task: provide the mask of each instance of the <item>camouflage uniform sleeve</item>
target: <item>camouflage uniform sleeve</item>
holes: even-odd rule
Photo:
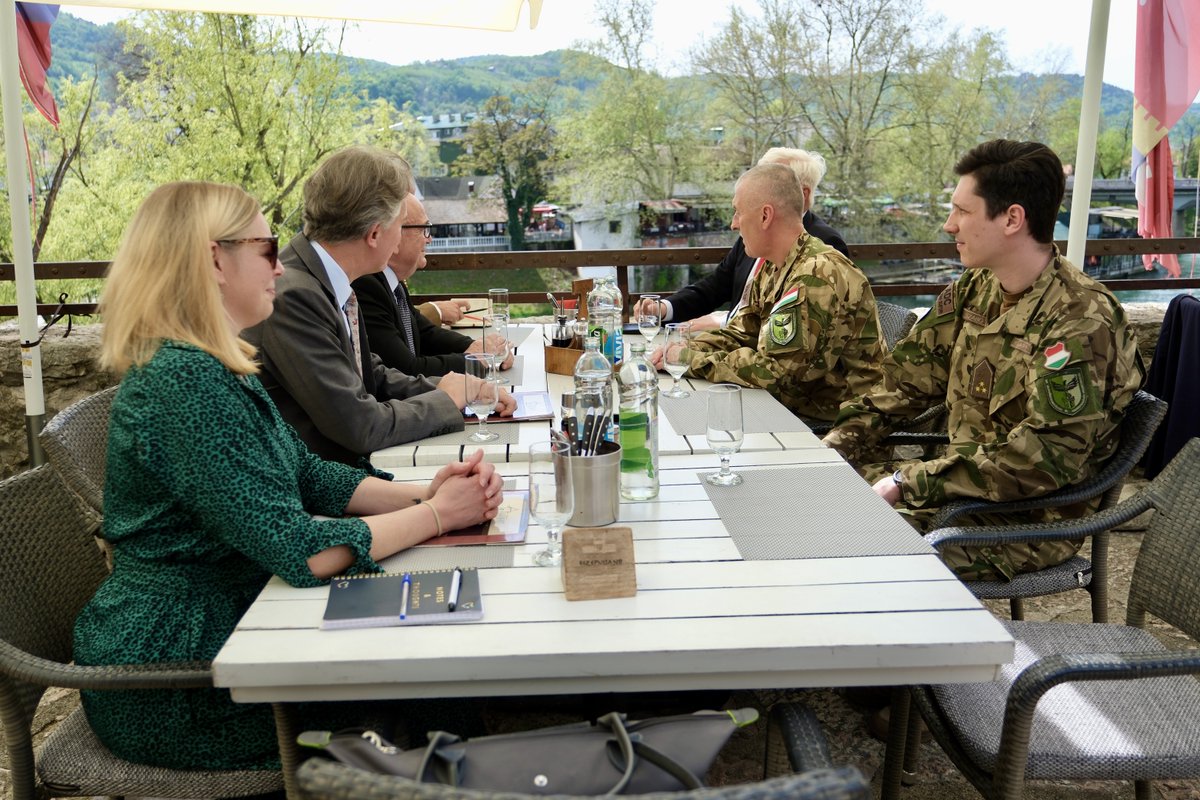
[[[928,408],[944,401],[948,382],[950,357],[957,330],[956,284],[950,284],[943,290],[933,308],[920,319],[909,334],[885,355],[881,365],[882,379],[870,393],[842,404],[832,429],[823,440],[824,444],[836,450],[851,464],[857,467],[874,459],[876,445],[891,432],[899,422],[915,417]]]
[[[902,466],[904,503],[914,508],[937,507],[958,497],[997,500],[1041,495],[1083,479],[1116,448],[1116,433],[1123,411],[1141,385],[1143,374],[1134,336],[1118,303],[1095,303],[1086,313],[1048,327],[1053,335],[1042,339],[1046,351],[1036,351],[1030,367],[1014,379],[1024,383],[992,403],[997,419],[1010,412],[995,403],[1012,396],[1012,402],[1023,403],[1025,416],[1002,436],[967,441],[960,435],[944,457]]]
[[[781,392],[800,381],[810,369],[824,368],[826,361],[834,362],[850,338],[857,338],[864,324],[858,309],[851,307],[850,288],[839,266],[828,255],[813,255],[812,271],[799,271],[776,297],[765,295],[762,280],[754,284],[747,304],[725,328],[696,336],[688,349],[690,374],[716,382],[729,382]]]

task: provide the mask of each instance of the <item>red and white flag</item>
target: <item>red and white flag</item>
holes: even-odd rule
[[[1147,238],[1169,238],[1171,234],[1174,193],[1173,169],[1167,133],[1184,114],[1200,90],[1200,4],[1193,0],[1138,0],[1136,38],[1132,170],[1139,211],[1138,233]],[[1180,276],[1179,260],[1173,255],[1163,255],[1158,258],[1172,276]],[[1152,268],[1152,257],[1147,254],[1144,259],[1147,270]]]
[[[51,63],[50,29],[59,12],[59,6],[36,3],[16,2],[17,41],[21,80],[31,101],[40,113],[57,128],[59,120],[55,99],[47,86],[47,72]]]

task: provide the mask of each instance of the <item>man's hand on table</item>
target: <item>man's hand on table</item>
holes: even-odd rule
[[[501,349],[503,342],[503,338],[497,334],[489,334],[474,341],[464,352],[467,353],[494,353]],[[510,347],[508,354],[504,361],[499,367],[500,370],[506,370],[511,368],[514,362],[515,355]]]
[[[470,308],[470,302],[466,300],[449,300],[445,301],[435,301],[432,303],[437,309],[443,324],[451,325],[459,322]]]

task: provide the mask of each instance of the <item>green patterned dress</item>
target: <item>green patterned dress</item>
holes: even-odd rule
[[[310,556],[333,545],[349,545],[356,559],[351,572],[379,570],[368,554],[372,535],[364,522],[357,518],[314,520],[312,514],[339,516],[366,472],[313,456],[279,414],[256,377],[237,377],[211,356],[192,346],[166,342],[145,366],[128,371],[113,403],[108,442],[104,535],[113,545],[114,570],[76,620],[75,660],[86,665],[212,660],[272,573],[299,587],[319,585],[305,563]],[[135,762],[180,768],[270,768],[279,764],[270,706],[233,703],[226,689],[174,691],[83,692],[83,704],[93,730],[116,755]]]

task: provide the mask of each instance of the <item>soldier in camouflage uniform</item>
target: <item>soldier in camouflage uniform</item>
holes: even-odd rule
[[[814,420],[833,421],[841,402],[867,392],[881,377],[879,366],[883,352],[874,297],[866,277],[842,254],[806,232],[801,221],[805,206],[803,191],[790,169],[777,163],[754,166],[740,178],[735,188],[733,228],[741,231],[747,254],[767,261],[750,284],[746,300],[726,327],[694,336],[688,347],[689,374],[705,379],[767,389],[795,414]]]
[[[922,531],[938,507],[959,497],[1003,501],[1037,496],[1092,477],[1116,449],[1123,412],[1142,382],[1143,372],[1134,337],[1117,298],[1062,257],[1052,243],[1053,223],[1066,186],[1058,157],[1042,144],[997,140],[975,147],[955,167],[960,177],[945,230],[954,236],[966,273],[941,293],[930,311],[884,360],[885,383],[868,395],[844,404],[824,441],[853,463],[878,492]],[[1078,550],[1080,542],[1056,542],[998,548],[951,548],[941,555],[956,573],[977,580],[1001,580],[1063,562]],[[878,442],[900,423],[943,401],[947,404],[949,444],[943,456],[927,460],[873,463]],[[1095,507],[1097,502],[1022,514],[1020,522],[1079,516]],[[1014,521],[983,514],[976,524]]]

